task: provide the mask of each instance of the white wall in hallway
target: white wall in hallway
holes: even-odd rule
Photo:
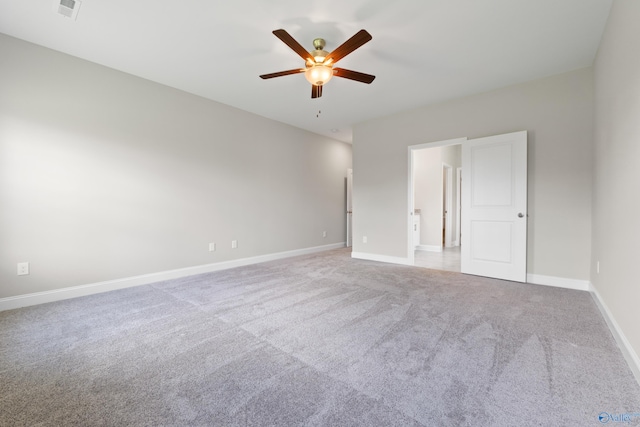
[[[421,244],[431,247],[442,246],[442,228],[443,224],[442,217],[443,187],[443,163],[450,165],[453,169],[452,179],[455,180],[455,169],[461,165],[461,145],[457,145],[428,148],[414,151],[414,207],[421,210]],[[456,189],[455,182],[452,182],[452,207],[449,217],[453,224],[452,233],[455,233],[456,204]]]

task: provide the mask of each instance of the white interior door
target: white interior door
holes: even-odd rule
[[[352,244],[352,195],[353,173],[353,169],[347,169],[346,196],[347,194],[346,207],[346,221],[347,225],[346,246],[351,248]]]
[[[466,172],[462,181],[461,256],[461,273],[477,275],[521,282],[526,282],[527,214],[527,131],[470,140],[462,146],[462,169]]]

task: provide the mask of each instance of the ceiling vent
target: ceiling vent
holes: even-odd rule
[[[76,19],[81,4],[81,0],[54,0],[54,8],[59,14],[69,18]]]

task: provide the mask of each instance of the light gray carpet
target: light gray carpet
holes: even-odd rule
[[[530,425],[579,426],[600,425],[597,415],[604,411],[614,414],[640,411],[640,390],[589,293],[351,259],[348,250],[337,250],[0,313],[0,426],[100,426],[271,426],[526,426]],[[626,425],[639,425],[639,417]]]

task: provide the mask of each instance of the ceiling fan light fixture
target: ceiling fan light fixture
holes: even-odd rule
[[[323,87],[334,75],[343,78],[369,84],[374,80],[376,76],[341,68],[333,68],[337,62],[372,39],[372,37],[366,30],[362,29],[330,53],[324,50],[326,40],[319,38],[313,40],[314,51],[308,51],[287,32],[283,29],[273,30],[274,35],[287,45],[305,61],[305,68],[292,69],[273,73],[260,75],[261,79],[268,79],[295,74],[304,73],[307,81],[312,84],[311,99],[322,97]]]
[[[306,69],[305,73],[305,77],[309,83],[313,85],[320,86],[325,84],[331,79],[333,75],[333,71],[332,67],[326,65],[320,64],[316,64]]]

